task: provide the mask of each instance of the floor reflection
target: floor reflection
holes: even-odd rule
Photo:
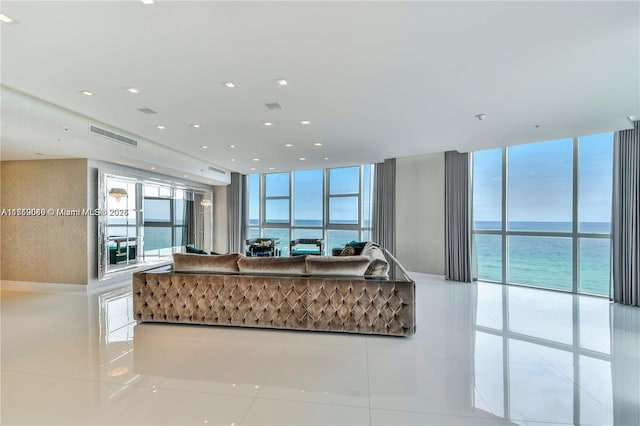
[[[611,304],[605,299],[551,292],[527,288],[479,283],[474,355],[475,387],[485,399],[495,414],[513,422],[541,422],[583,424],[612,424],[629,425],[640,424],[640,312],[635,308]]]
[[[132,315],[132,296],[129,288],[93,295],[2,291],[2,424],[204,424],[301,424],[311,418],[322,424],[415,424],[530,425],[535,424],[640,425],[640,309],[611,304],[605,299],[488,283],[466,284],[449,282],[437,277],[416,274],[418,334],[409,338],[225,327],[148,324],[136,324]]]
[[[481,416],[483,412],[511,424],[534,422],[581,424],[640,424],[640,313],[638,309],[612,304],[604,299],[527,288],[479,283],[475,285],[445,285],[439,288],[445,310],[419,309],[421,324],[443,325],[442,357],[455,359],[464,374],[458,374],[449,367],[406,377],[394,387],[396,378],[371,370],[378,360],[376,351],[391,344],[399,348],[397,355],[415,364],[416,369],[431,370],[435,360],[422,357],[430,344],[432,350],[440,344],[437,336],[420,333],[413,339],[385,340],[368,339],[370,370],[362,373],[372,389],[336,385],[342,380],[330,371],[319,372],[318,378],[287,374],[287,369],[299,367],[299,373],[319,366],[293,365],[301,353],[282,351],[282,346],[260,346],[260,353],[251,352],[242,337],[248,337],[247,330],[218,327],[192,327],[145,324],[136,326],[131,314],[132,295],[127,289],[99,295],[99,363],[98,380],[123,384],[153,386],[156,382],[173,389],[231,394],[254,397],[260,394],[291,398],[291,392],[307,393],[309,398],[322,396],[331,401],[363,406],[380,404],[385,408],[386,399],[400,396],[437,412],[441,403],[452,413]],[[309,353],[315,364],[335,365],[324,355]],[[289,339],[292,333],[277,331],[272,336]],[[199,347],[193,338],[199,334],[208,336]],[[354,342],[365,336],[339,336]],[[431,405],[433,395],[440,395],[439,404]],[[316,333],[302,333],[303,338],[320,336]],[[269,374],[273,368],[282,368],[278,375]],[[180,346],[188,338],[189,346]],[[279,366],[284,358],[288,365]]]

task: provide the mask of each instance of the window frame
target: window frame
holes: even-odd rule
[[[501,229],[489,230],[475,228],[475,222],[472,231],[472,236],[479,235],[493,235],[501,237],[501,257],[502,279],[498,281],[478,277],[483,281],[537,288],[542,288],[553,291],[569,292],[575,294],[583,294],[601,297],[610,297],[611,287],[611,278],[609,278],[609,294],[592,293],[580,290],[580,239],[598,239],[611,240],[611,231],[607,233],[579,232],[579,174],[580,160],[579,155],[580,137],[572,137],[572,228],[571,232],[533,231],[509,230],[508,223],[508,196],[507,192],[508,186],[508,174],[509,147],[502,147],[501,174]],[[571,267],[572,273],[570,290],[532,285],[508,281],[509,248],[508,242],[510,236],[572,238]]]
[[[243,238],[248,239],[250,232],[258,229],[258,237],[265,237],[265,233],[272,229],[288,229],[291,240],[298,230],[311,229],[321,230],[322,238],[325,242],[325,254],[331,254],[332,247],[328,247],[328,232],[336,230],[349,230],[357,232],[361,242],[366,235],[371,235],[373,223],[365,226],[363,217],[364,209],[362,204],[364,199],[364,177],[366,166],[370,166],[368,171],[371,175],[370,189],[371,193],[370,200],[370,211],[373,210],[374,164],[317,169],[322,171],[322,222],[321,226],[295,225],[295,188],[295,171],[284,172],[258,173],[259,213],[258,225],[251,225],[249,216],[250,206],[250,195],[248,190],[246,196],[246,234]],[[329,204],[331,198],[340,198],[357,196],[358,203],[357,222],[352,224],[337,224],[329,222],[330,213]],[[334,169],[352,168],[358,167],[358,193],[330,195],[330,171]],[[266,200],[286,199],[289,203],[289,218],[287,223],[266,222]],[[270,174],[280,174],[289,173],[289,192],[287,196],[266,196],[266,176]],[[280,245],[284,254],[288,254],[289,241],[281,241]],[[250,174],[245,177],[249,188]]]

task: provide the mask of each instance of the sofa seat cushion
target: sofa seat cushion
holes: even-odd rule
[[[305,260],[306,256],[296,256],[292,257],[241,257],[238,262],[239,271],[242,273],[279,274],[296,275],[305,275]]]
[[[310,256],[306,258],[306,270],[308,274],[315,275],[331,275],[354,276],[363,276],[368,268],[370,261],[369,257],[361,256],[346,256],[342,257],[330,256]]]
[[[370,258],[370,263],[366,272],[365,275],[370,276],[384,278],[388,278],[389,266],[388,262],[386,259],[382,250],[378,244],[369,241],[363,248],[361,255]]]
[[[208,272],[235,273],[239,272],[238,261],[242,256],[240,253],[236,253],[221,255],[208,255],[185,253],[173,253],[174,272]]]

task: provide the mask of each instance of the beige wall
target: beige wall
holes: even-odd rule
[[[426,155],[397,158],[396,163],[396,249],[397,257],[408,271],[444,275],[444,152]]]
[[[32,217],[5,216],[0,217],[1,237],[1,279],[5,280],[56,283],[88,284],[87,258],[88,254],[87,239],[88,217],[47,214],[46,216]],[[1,195],[0,200],[2,209],[55,209],[81,210],[88,208],[87,173],[87,159],[72,159],[68,160],[9,161],[0,163],[1,173]]]
[[[215,186],[213,189],[213,205],[212,209],[213,219],[213,227],[212,250],[218,253],[228,253],[227,226],[228,221],[227,212],[227,186]]]

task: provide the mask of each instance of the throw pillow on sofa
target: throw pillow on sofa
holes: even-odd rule
[[[366,246],[367,242],[365,241],[359,242],[354,240],[350,242],[345,245],[348,246],[353,247],[355,251],[355,255],[360,255],[364,247]]]
[[[353,256],[357,253],[355,253],[355,248],[352,246],[348,245],[341,251],[340,256]]]
[[[192,245],[187,245],[186,248],[186,253],[199,254],[209,254],[207,251],[197,248]]]

